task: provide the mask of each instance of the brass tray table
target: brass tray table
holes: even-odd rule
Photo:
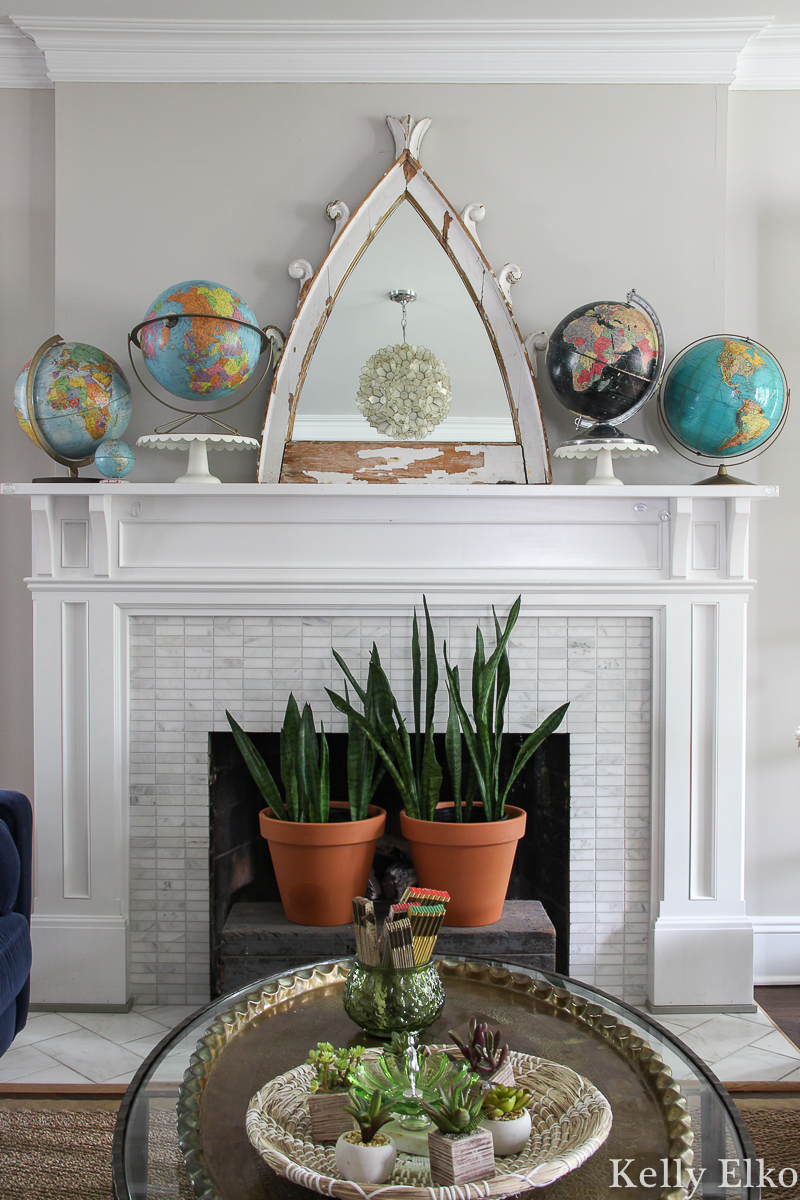
[[[269,1080],[295,1066],[320,1039],[344,1046],[364,1039],[342,1009],[341,995],[350,962],[321,963],[271,978],[220,999],[181,1023],[148,1057],[133,1080],[120,1109],[114,1139],[114,1200],[311,1200],[309,1192],[272,1172],[249,1143],[244,1122],[250,1098]],[[684,1189],[661,1185],[664,1159],[681,1158],[707,1170],[694,1196],[699,1200],[721,1197],[718,1160],[754,1157],[747,1131],[722,1086],[704,1064],[649,1017],[592,988],[561,976],[497,963],[450,958],[437,962],[447,996],[444,1013],[422,1038],[431,1044],[449,1040],[447,1031],[476,1017],[502,1029],[513,1049],[563,1063],[593,1083],[610,1101],[614,1123],[607,1142],[582,1167],[532,1195],[561,1200],[595,1200],[612,1195],[613,1159],[624,1165],[637,1186],[642,1169],[655,1168],[659,1184],[646,1193],[661,1200],[680,1200]],[[742,1200],[757,1200],[758,1190],[744,1187],[735,1193]]]

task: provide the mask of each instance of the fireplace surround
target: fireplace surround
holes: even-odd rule
[[[114,485],[3,484],[2,494],[29,497],[33,520],[34,694],[36,857],[33,1000],[41,1005],[126,1005],[130,999],[202,1002],[208,990],[208,729],[223,729],[226,706],[249,728],[278,729],[289,685],[313,703],[333,674],[330,643],[358,662],[373,639],[387,638],[390,666],[407,664],[411,611],[426,593],[438,634],[467,666],[475,620],[489,623],[491,602],[505,609],[521,591],[524,604],[512,647],[511,730],[524,730],[567,697],[572,757],[571,974],[661,1010],[752,1007],[752,929],[743,900],[745,627],[750,506],[776,487],[627,487],[613,490],[568,486],[222,485],[213,489],[125,483]]]

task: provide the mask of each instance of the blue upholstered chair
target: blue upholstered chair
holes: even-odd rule
[[[17,792],[0,790],[0,1056],[6,1051],[16,1035],[25,1025],[28,1013],[31,963],[32,959],[30,931],[32,841],[32,816],[30,802],[26,796]]]

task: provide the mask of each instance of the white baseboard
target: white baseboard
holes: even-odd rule
[[[90,916],[51,914],[44,915],[34,914],[31,921],[33,960],[31,976],[31,999],[34,1004],[51,1007],[84,1006],[119,1009],[128,1002],[126,958],[127,920],[121,916],[100,915]]]
[[[756,986],[781,985],[800,985],[800,916],[752,917],[754,937],[754,982]]]

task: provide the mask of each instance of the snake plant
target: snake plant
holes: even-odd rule
[[[507,645],[520,611],[521,600],[518,596],[502,630],[493,608],[497,644],[487,661],[482,631],[477,626],[472,678],[472,722],[463,703],[458,665],[450,667],[445,643],[444,656],[450,707],[444,742],[456,821],[471,821],[474,799],[481,801],[487,821],[502,820],[510,788],[534,752],[561,723],[569,705],[565,703],[548,716],[522,744],[507,779],[501,784],[500,759],[510,681]],[[351,705],[346,687],[344,697],[326,688],[333,705],[347,716],[351,735],[357,729],[383,763],[399,792],[408,816],[432,821],[442,792],[443,774],[434,749],[434,715],[439,676],[435,639],[426,600],[423,596],[426,623],[425,722],[422,726],[422,659],[419,627],[415,609],[411,643],[414,734],[412,741],[374,643],[371,651],[367,691],[361,688],[343,658],[334,650],[336,661],[362,701],[363,715]],[[462,733],[468,756],[466,772],[462,763]]]
[[[371,652],[366,690],[362,689],[342,657],[334,650],[335,659],[362,702],[364,713],[359,713],[350,703],[346,684],[344,697],[326,688],[334,707],[347,716],[350,731],[358,730],[380,759],[396,786],[409,816],[431,821],[440,796],[443,774],[434,749],[434,715],[439,676],[434,634],[426,602],[423,597],[426,623],[426,676],[424,733],[422,726],[422,681],[421,648],[416,610],[412,628],[412,682],[414,721],[413,744],[374,643]]]
[[[284,789],[283,798],[263,758],[250,738],[226,709],[226,715],[239,750],[251,775],[263,797],[278,819],[299,822],[324,823],[329,819],[330,781],[328,744],[322,726],[318,744],[313,713],[309,704],[305,705],[301,714],[294,696],[290,693],[280,735],[281,778]]]
[[[496,641],[494,650],[487,661],[484,642],[480,627],[476,628],[476,647],[473,661],[472,684],[473,727],[462,699],[458,668],[450,666],[445,642],[444,658],[451,708],[455,710],[472,766],[478,794],[488,821],[503,819],[507,797],[511,787],[529,759],[547,737],[557,729],[565,715],[570,703],[563,704],[552,713],[528,736],[519,750],[512,768],[503,786],[500,777],[500,760],[506,708],[510,685],[510,670],[507,647],[510,636],[519,615],[521,604],[521,595],[513,605],[502,631],[493,607]],[[457,810],[461,805],[461,798],[457,790],[454,797]]]

